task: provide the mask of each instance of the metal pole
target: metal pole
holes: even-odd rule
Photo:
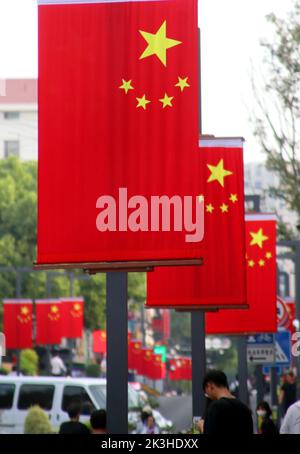
[[[247,384],[248,376],[247,353],[247,336],[239,336],[238,339],[238,396],[241,401],[247,405],[248,403],[248,389]]]
[[[259,403],[263,401],[264,399],[264,387],[263,374],[262,365],[257,365],[255,374],[256,376],[256,380],[257,398],[257,403]]]
[[[204,379],[206,371],[206,360],[205,337],[205,311],[200,310],[192,312],[191,316],[192,328],[191,326],[192,336],[192,392],[193,414],[194,417],[204,416],[206,400],[202,388],[203,379]]]
[[[295,243],[296,248],[295,261],[295,304],[296,318],[300,323],[300,239],[298,239]],[[297,399],[300,399],[300,356],[296,356],[298,357],[295,357],[295,362],[297,373]],[[300,327],[298,324],[297,330],[299,331]]]
[[[109,434],[128,434],[128,333],[128,305],[127,301],[128,285],[128,276],[127,272],[108,272],[106,285],[107,293],[106,298],[107,304],[106,308],[107,320],[107,428]]]

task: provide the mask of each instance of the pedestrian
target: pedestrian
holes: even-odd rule
[[[51,372],[52,376],[56,376],[57,377],[65,375],[67,371],[67,369],[63,361],[60,357],[57,352],[54,352],[52,356],[50,361],[51,367]]]
[[[200,432],[206,434],[227,435],[234,434],[243,436],[247,436],[253,434],[253,422],[251,412],[248,407],[232,395],[229,389],[227,378],[224,372],[216,370],[211,370],[206,375],[203,381],[203,390],[205,394],[211,401],[206,414],[205,420],[201,420],[198,425]]]
[[[148,414],[144,422],[144,426],[142,431],[141,434],[145,434],[149,435],[160,434],[160,430],[158,426],[155,422],[155,420],[152,414]]]
[[[280,434],[289,434],[291,435],[296,434],[300,434],[300,401],[298,401],[291,405],[290,405],[286,413],[281,426],[280,430]]]
[[[295,375],[293,371],[289,371],[285,376],[285,381],[281,387],[281,388],[278,400],[281,407],[282,416],[284,416],[290,406],[295,403],[297,399],[296,392],[296,380]]]
[[[257,407],[257,415],[261,422],[259,426],[258,433],[264,435],[277,435],[280,433],[279,432],[275,424],[272,419],[272,412],[270,407],[268,403],[264,401],[260,403],[259,403]]]
[[[67,410],[69,415],[70,421],[62,423],[60,427],[59,434],[67,434],[76,435],[74,434],[85,435],[90,434],[90,432],[86,425],[85,425],[79,421],[80,418],[81,408],[80,404],[74,402],[72,403],[71,403]]]
[[[91,415],[90,420],[90,422],[92,430],[92,434],[98,434],[100,435],[107,434],[107,415],[105,410],[101,409],[99,410],[94,410]]]

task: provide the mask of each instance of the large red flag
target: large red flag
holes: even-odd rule
[[[204,194],[205,214],[205,230],[204,239],[201,244],[201,255],[205,259],[202,267],[157,268],[154,272],[147,275],[147,307],[164,307],[185,308],[199,306],[210,309],[217,307],[229,308],[234,307],[246,307],[245,233],[244,206],[243,149],[243,143],[241,139],[201,139],[199,153],[201,157],[202,180],[198,182],[199,186],[199,194]]]
[[[153,366],[154,354],[152,349],[150,348],[144,347],[142,350],[142,369],[138,372],[142,375],[146,377],[151,379],[153,374]]]
[[[91,1],[39,0],[39,161],[38,194],[38,263],[43,264],[130,260],[149,260],[191,258],[199,258],[199,242],[186,242],[186,225],[177,231],[171,224],[171,231],[163,231],[161,214],[157,220],[150,209],[153,197],[179,197],[191,196],[196,200],[199,188],[197,175],[198,119],[198,45],[197,0],[141,0],[133,1],[95,0]],[[193,169],[195,178],[190,178]]]
[[[166,377],[166,365],[162,360],[162,356],[159,354],[154,354],[152,368],[151,378],[154,380],[158,380],[165,379]]]
[[[92,334],[93,338],[93,352],[98,353],[102,353],[100,354],[106,353],[107,350],[106,345],[106,340],[107,336],[106,335],[106,331],[100,330],[96,330],[95,332],[94,330]]]
[[[169,361],[169,378],[171,381],[175,381],[183,379],[182,378],[182,360],[179,358],[171,358]]]
[[[233,310],[210,313],[206,314],[206,332],[209,334],[239,334],[256,333],[277,332],[276,279],[276,216],[268,214],[248,214],[246,217],[246,235],[247,253],[246,257],[247,269],[247,301],[250,307],[246,310]]]
[[[134,369],[136,373],[142,375],[143,373],[143,360],[142,341],[133,340],[130,342],[131,348],[131,353],[132,369]]]
[[[11,349],[17,349],[32,348],[32,300],[26,299],[7,299],[3,301],[4,306],[3,323],[3,330],[6,342],[6,348]]]
[[[82,337],[83,329],[84,302],[83,298],[61,298],[61,306],[63,314],[62,337],[73,339]]]
[[[36,345],[56,345],[61,343],[62,335],[63,317],[63,313],[60,300],[54,299],[49,299],[43,300],[36,300]]]

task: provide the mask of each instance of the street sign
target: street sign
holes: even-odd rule
[[[158,345],[154,346],[154,353],[156,354],[160,354],[162,358],[162,362],[165,363],[166,363],[167,355],[167,347],[163,345]]]
[[[271,366],[289,367],[291,362],[291,335],[289,331],[280,331],[274,335],[275,349],[275,356],[273,364],[265,364]]]
[[[247,359],[249,363],[254,364],[260,364],[271,363],[275,361],[275,349],[274,336],[271,334],[260,334],[258,335],[253,335],[248,337],[247,346]]]

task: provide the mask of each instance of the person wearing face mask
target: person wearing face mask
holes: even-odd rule
[[[280,434],[276,426],[271,418],[272,412],[270,407],[268,403],[264,401],[260,403],[259,403],[257,407],[257,415],[261,422],[260,425],[259,430],[259,434],[266,435],[276,435]]]
[[[202,424],[199,424],[199,430],[205,434],[212,435],[222,435],[229,436],[232,434],[237,434],[240,436],[249,436],[253,434],[253,422],[251,412],[248,407],[232,395],[229,389],[227,378],[224,372],[216,370],[211,370],[206,375],[203,381],[203,390],[205,394],[211,401],[204,421],[202,420]]]

